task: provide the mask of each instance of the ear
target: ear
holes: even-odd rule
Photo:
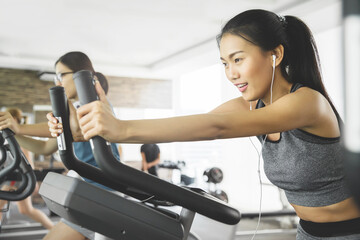
[[[276,56],[275,65],[276,67],[281,64],[281,62],[284,56],[284,49],[283,45],[280,44],[280,45],[276,47],[276,48],[271,51],[271,55],[275,55]]]

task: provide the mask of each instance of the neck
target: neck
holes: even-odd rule
[[[287,94],[289,94],[292,86],[292,84],[287,81],[283,76],[279,68],[276,68],[274,77],[272,91],[270,86],[269,90],[266,95],[262,98],[261,99],[265,105],[268,105],[275,102],[275,101],[284,96]],[[272,92],[272,102],[271,99],[271,90]]]

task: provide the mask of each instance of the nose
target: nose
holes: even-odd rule
[[[240,76],[239,72],[236,67],[235,67],[231,65],[229,65],[228,74],[228,79],[231,81],[237,80]]]

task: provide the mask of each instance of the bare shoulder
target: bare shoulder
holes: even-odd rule
[[[301,88],[300,88],[296,91],[292,93],[286,95],[282,98],[280,99],[279,103],[286,103],[287,106],[292,107],[300,108],[302,111],[313,112],[313,114],[317,113],[321,114],[324,110],[329,110],[328,107],[330,107],[331,108],[329,103],[325,97],[319,92],[313,89],[307,87],[303,87]]]
[[[315,90],[308,87],[302,87],[292,93],[289,94],[298,98],[302,98],[302,100],[305,100],[306,98],[310,98],[310,100],[320,100],[321,98],[325,99],[323,95],[319,92]]]
[[[308,121],[307,120],[308,124],[302,127],[301,129],[311,133],[325,137],[335,137],[339,135],[338,122],[336,115],[329,102],[321,93],[317,91],[307,87],[303,87],[288,96],[290,101],[290,105],[297,106],[297,109],[300,110],[303,115],[307,117]]]
[[[212,113],[221,113],[237,111],[245,110],[249,110],[250,108],[250,103],[243,99],[243,97],[239,97],[230,100],[222,104],[211,111],[209,112]],[[255,108],[256,102],[253,102],[252,104],[253,106],[251,107]]]

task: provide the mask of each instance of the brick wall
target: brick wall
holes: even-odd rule
[[[114,107],[143,108],[163,108],[168,109],[172,107],[172,82],[167,80],[149,79],[118,77],[108,77],[110,89],[109,90],[108,97]],[[43,81],[38,78],[38,72],[28,70],[8,69],[0,68],[0,107],[19,107],[25,112],[33,113],[33,105],[50,105],[50,101],[48,91],[50,87],[55,85],[51,82]]]
[[[25,112],[32,112],[33,105],[50,105],[50,101],[48,91],[48,89],[55,85],[51,82],[41,81],[38,77],[36,71],[23,70],[7,69],[0,69],[0,107],[17,107],[21,108]]]

